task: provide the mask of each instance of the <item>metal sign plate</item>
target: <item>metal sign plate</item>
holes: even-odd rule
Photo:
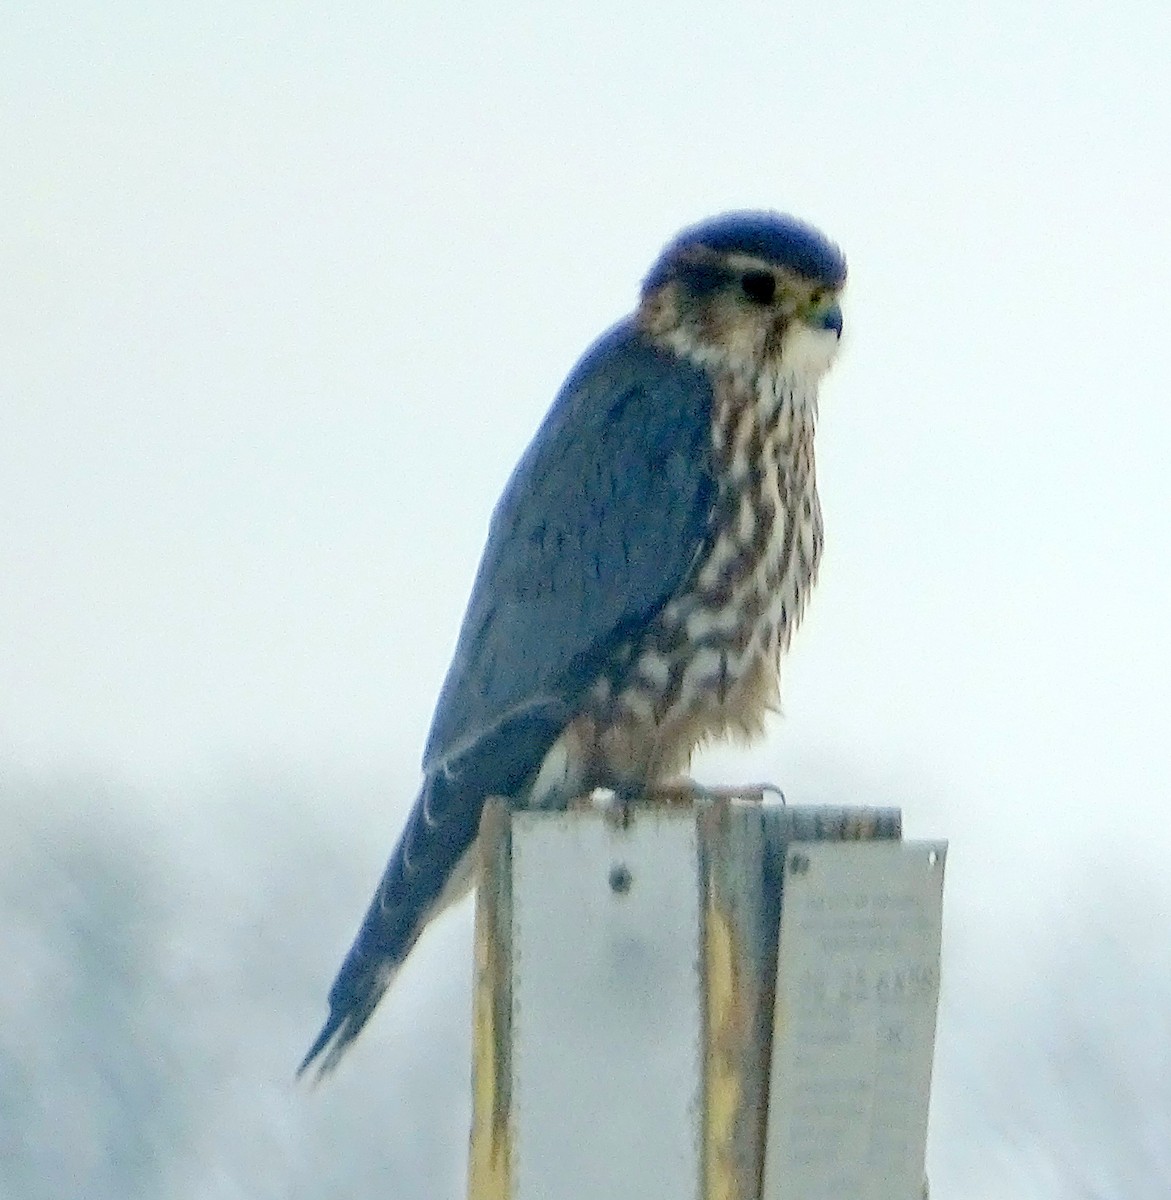
[[[773,1200],[912,1200],[921,1196],[939,981],[942,895],[946,842],[794,842],[788,848],[784,876],[763,1198]]]
[[[697,1125],[702,1079],[697,823],[694,813],[652,809],[638,814],[626,829],[601,814],[517,814],[513,819],[512,937],[513,941],[512,1084],[514,1200],[541,1200],[571,1196],[576,1200],[691,1200],[700,1189]]]

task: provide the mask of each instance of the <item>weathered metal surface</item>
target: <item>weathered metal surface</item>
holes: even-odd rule
[[[469,1141],[468,1200],[511,1200],[511,1015],[512,1011],[511,860],[511,819],[505,802],[491,798],[486,805],[480,828],[481,874],[477,895],[474,943],[475,967],[473,988],[472,1085],[472,1121]]]
[[[705,1200],[753,1200],[759,1178],[760,1132],[758,1116],[763,1110],[767,1077],[759,1049],[761,1033],[769,1026],[762,1004],[767,935],[764,923],[764,819],[760,805],[735,805],[723,802],[708,809],[701,818],[705,894],[704,917],[706,1024],[704,1035],[706,1058],[704,1129],[705,1161]]]
[[[763,1167],[770,1070],[778,933],[786,849],[795,838],[828,840],[898,838],[901,824],[899,810],[789,807],[730,801],[713,804],[701,816],[705,898],[706,1078],[704,1123],[706,1200],[759,1200]]]
[[[780,931],[767,1144],[763,1196],[769,1200],[905,1200],[921,1191],[939,981],[944,843],[836,844],[800,841],[789,845]]]
[[[489,806],[483,829],[485,868],[477,909],[473,1121],[469,1182],[470,1200],[623,1200],[760,1200],[765,1160],[778,936],[786,861],[794,843],[899,839],[898,810],[798,808],[722,799],[714,803],[635,806],[628,825],[597,809],[509,815],[503,806]]]
[[[700,1156],[697,1128],[703,1076],[696,815],[693,809],[653,807],[636,809],[627,824],[603,813],[519,814],[513,818],[512,849],[513,948],[512,1097],[514,1200],[689,1200],[700,1197]]]

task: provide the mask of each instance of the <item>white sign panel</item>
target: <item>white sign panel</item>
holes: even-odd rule
[[[872,842],[793,842],[787,852],[780,933],[764,1193],[764,1200],[914,1200],[922,1194],[927,1122],[939,981],[942,893],[946,843]]]
[[[514,1200],[692,1200],[700,1195],[698,1116],[703,1075],[697,822],[693,813],[653,809],[636,813],[627,829],[602,814],[517,814],[512,825],[513,997],[512,1028],[512,1092]]]

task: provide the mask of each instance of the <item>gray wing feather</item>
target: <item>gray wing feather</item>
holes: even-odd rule
[[[298,1072],[320,1061],[322,1074],[331,1069],[361,1030],[476,838],[483,802],[489,794],[513,795],[536,768],[615,645],[640,627],[682,587],[707,535],[715,488],[711,462],[711,388],[704,373],[647,343],[627,322],[602,338],[575,369],[515,471],[496,510],[453,662],[441,693],[424,759],[425,780],[356,937],[330,992],[330,1014]]]
[[[715,490],[711,457],[711,384],[705,372],[652,344],[626,321],[599,340],[575,368],[513,474],[497,506],[452,663],[439,699],[422,764],[428,774],[460,757],[507,724],[530,715],[566,713],[592,681],[609,651],[662,607],[683,585],[707,534]]]

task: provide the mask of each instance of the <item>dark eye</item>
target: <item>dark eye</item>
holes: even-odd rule
[[[771,272],[759,270],[751,270],[744,273],[740,280],[742,291],[747,298],[755,303],[764,305],[772,303],[776,292],[776,281]]]

